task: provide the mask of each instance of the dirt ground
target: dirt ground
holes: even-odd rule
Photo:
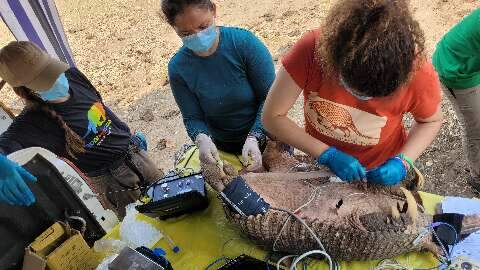
[[[84,0],[80,1],[64,0],[56,0],[59,11],[78,67],[87,75],[102,94],[107,104],[134,129],[141,129],[148,137],[151,156],[161,169],[168,170],[172,167],[174,153],[182,144],[190,142],[186,134],[179,111],[171,94],[167,78],[167,64],[170,58],[180,46],[180,41],[172,30],[159,16],[159,0]],[[265,0],[261,1],[249,0],[217,0],[218,12],[218,24],[240,26],[251,30],[265,42],[276,61],[306,30],[318,27],[325,16],[332,1],[320,0]],[[466,159],[461,146],[462,128],[449,101],[445,97],[442,106],[446,120],[439,136],[418,161],[419,166],[427,179],[426,191],[446,195],[476,196],[465,182],[468,176]],[[433,52],[435,45],[446,31],[463,17],[480,5],[478,0],[411,0],[412,10],[424,29],[429,55]],[[19,112],[23,103],[13,96],[13,91],[7,88],[0,93],[0,99]],[[0,23],[0,46],[4,46],[13,38],[4,25]],[[291,113],[299,124],[303,124],[301,103],[299,102]]]

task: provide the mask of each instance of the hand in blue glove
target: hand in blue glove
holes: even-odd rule
[[[35,202],[35,198],[33,194],[25,182],[28,181],[36,183],[37,179],[22,167],[6,158],[5,156],[0,154],[0,202],[4,202],[13,205],[29,206]]]
[[[402,160],[399,156],[397,156],[387,160],[385,163],[374,169],[367,172],[367,181],[373,183],[377,184],[390,186],[395,185],[399,183],[404,180],[407,174],[407,169]]]
[[[351,181],[362,180],[366,178],[366,170],[356,158],[336,149],[335,147],[331,147],[321,154],[317,160],[318,163],[326,166],[335,173],[338,177],[344,181],[351,182]]]
[[[139,141],[139,146],[142,150],[147,151],[148,145],[147,146],[147,141],[145,136],[141,131],[137,131],[135,132],[135,136]]]

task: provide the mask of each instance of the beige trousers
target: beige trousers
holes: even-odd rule
[[[146,152],[134,146],[130,146],[128,157],[123,161],[121,165],[116,168],[107,170],[104,174],[95,177],[90,176],[89,178],[97,193],[101,194],[100,199],[106,208],[113,210],[122,221],[126,213],[125,206],[139,199],[141,193],[138,187],[148,185],[156,181],[164,175],[148,156]]]
[[[453,97],[452,101],[453,101],[457,116],[461,121],[465,132],[465,136],[462,141],[469,163],[472,176],[476,181],[480,183],[480,86],[476,86],[468,89],[448,89]]]

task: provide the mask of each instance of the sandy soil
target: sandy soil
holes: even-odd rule
[[[64,0],[56,0],[78,67],[87,75],[102,94],[107,104],[134,129],[139,129],[145,132],[149,139],[150,153],[160,168],[167,170],[172,167],[174,152],[183,144],[189,142],[184,129],[180,114],[171,94],[166,74],[168,61],[180,45],[180,41],[175,34],[159,16],[159,0],[84,0],[80,1]],[[262,1],[246,0],[217,0],[219,17],[218,24],[240,26],[249,29],[258,35],[267,45],[277,60],[306,30],[318,27],[325,16],[331,1],[321,0],[266,0]],[[446,119],[440,135],[419,160],[419,164],[427,179],[427,191],[448,195],[475,196],[465,181],[468,176],[466,162],[461,146],[462,129],[448,100],[444,98],[442,106]],[[432,53],[435,45],[444,33],[464,16],[479,6],[478,0],[411,0],[412,7],[425,32],[428,52]],[[19,112],[22,104],[8,87],[0,93],[0,99]],[[0,23],[0,47],[13,39],[4,25]],[[299,124],[303,124],[301,107],[299,102],[291,113]]]

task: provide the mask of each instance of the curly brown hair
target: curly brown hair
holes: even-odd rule
[[[26,109],[30,111],[43,113],[48,117],[56,122],[60,128],[64,131],[65,141],[65,150],[68,155],[73,159],[77,159],[77,155],[85,152],[84,144],[84,140],[76,133],[65,123],[60,115],[59,115],[44,101],[32,90],[23,86],[18,87],[12,87],[15,93],[22,98],[26,100]]]
[[[413,71],[417,60],[424,58],[424,35],[417,21],[413,19],[406,0],[339,0],[330,11],[322,28],[322,35],[317,46],[317,56],[325,73],[331,76],[337,76],[341,75],[345,83],[355,91],[362,95],[374,97],[382,97],[390,95],[398,88],[407,83]]]

